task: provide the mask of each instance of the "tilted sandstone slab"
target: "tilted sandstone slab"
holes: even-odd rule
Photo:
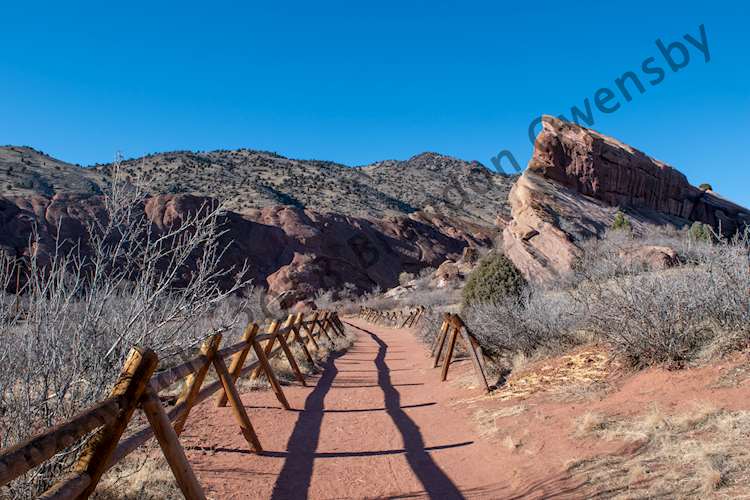
[[[703,191],[689,184],[685,176],[674,168],[614,139],[585,128],[551,117],[545,117],[542,130],[537,138],[533,155],[526,170],[513,187],[509,196],[512,218],[503,231],[503,249],[529,280],[549,281],[570,271],[580,253],[578,242],[591,237],[600,236],[612,225],[615,212],[619,209],[626,212],[637,233],[647,224],[684,226],[696,221],[707,223],[728,236],[750,225],[750,211],[726,200],[711,192]]]

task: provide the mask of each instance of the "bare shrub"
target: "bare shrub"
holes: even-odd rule
[[[634,269],[619,268],[617,272],[610,272],[615,266],[613,259],[603,258],[599,270],[592,272],[580,282],[574,293],[579,303],[586,308],[587,326],[608,342],[634,366],[644,366],[660,363],[680,365],[694,358],[701,350],[710,346],[719,351],[727,351],[747,343],[750,333],[750,293],[747,285],[750,281],[748,242],[747,237],[729,242],[725,241],[715,244],[696,242],[686,263],[678,268],[644,273]]]
[[[479,304],[465,309],[462,316],[467,325],[490,356],[510,367],[514,357],[519,354],[528,357],[541,352],[548,353],[558,352],[577,343],[579,338],[576,333],[580,317],[579,307],[570,295],[563,292],[549,291],[530,287],[525,290],[520,297],[508,297],[493,304]]]
[[[451,306],[458,305],[461,300],[461,294],[460,289],[449,287],[431,289],[427,288],[415,288],[412,292],[405,295],[399,300],[402,306],[417,306],[421,305],[430,308],[436,308],[440,309]]]
[[[399,274],[398,280],[400,285],[404,285],[410,282],[415,279],[416,275],[404,271]]]
[[[427,308],[422,315],[418,327],[417,331],[423,342],[429,345],[433,344],[439,332],[442,325],[444,313],[432,308]]]
[[[2,294],[2,322],[0,332],[5,342],[0,365],[0,447],[6,447],[22,440],[41,429],[55,425],[106,396],[131,347],[137,345],[153,348],[166,365],[179,356],[188,356],[205,337],[217,331],[229,331],[245,314],[254,314],[248,300],[230,299],[240,292],[252,290],[244,269],[226,269],[221,263],[226,247],[220,244],[223,210],[221,206],[204,206],[172,227],[157,231],[143,211],[145,196],[139,190],[116,180],[104,197],[104,214],[90,222],[84,240],[67,242],[58,236],[51,256],[32,251],[17,307],[14,298]],[[11,484],[3,493],[15,498],[36,497],[76,458],[78,447],[74,446]],[[8,283],[15,264],[14,258],[0,254],[0,283]],[[40,248],[35,234],[29,248]]]

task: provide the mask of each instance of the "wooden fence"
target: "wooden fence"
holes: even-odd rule
[[[187,499],[203,499],[205,496],[178,440],[192,407],[217,393],[216,406],[225,406],[229,403],[243,435],[252,451],[261,452],[262,447],[243,405],[235,384],[240,377],[249,373],[254,378],[264,373],[283,408],[289,409],[289,405],[269,362],[271,358],[284,354],[297,379],[304,385],[305,381],[290,347],[290,342],[299,346],[302,354],[312,363],[311,349],[318,349],[317,337],[323,335],[331,340],[344,334],[343,325],[335,312],[321,311],[306,319],[302,314],[289,315],[284,325],[274,320],[263,334],[258,334],[260,328],[255,322],[247,326],[239,343],[221,348],[221,334],[215,334],[205,341],[197,357],[180,365],[155,373],[158,366],[158,356],[150,349],[133,348],[128,357],[109,397],[66,421],[8,449],[0,450],[0,487],[38,466],[56,454],[66,450],[88,435],[78,459],[71,470],[40,497],[47,499],[88,498],[105,472],[151,438],[155,437],[173,473],[179,488]],[[174,407],[166,411],[159,397],[159,392],[186,378],[185,386]],[[140,408],[149,423],[122,438],[135,411]],[[207,373],[212,366],[218,377],[217,381],[203,386]],[[249,364],[245,364],[251,349],[258,359]],[[229,367],[224,361],[230,357]]]
[[[425,311],[425,307],[419,306],[409,311],[408,313],[402,310],[396,311],[380,311],[376,309],[364,307],[360,308],[360,317],[372,323],[376,324],[401,328],[405,327],[409,328],[415,325],[421,318]]]
[[[450,365],[454,360],[455,348],[458,341],[460,339],[464,349],[472,363],[478,383],[486,392],[490,392],[486,374],[486,360],[480,344],[458,314],[444,313],[441,327],[433,342],[431,349],[431,357],[434,358],[433,368],[438,368],[442,358],[441,381],[446,381]],[[360,311],[360,317],[372,323],[381,325],[404,328],[411,327],[418,322],[425,313],[426,309],[421,306],[414,309],[407,314],[402,311],[380,311],[375,309],[362,307]]]

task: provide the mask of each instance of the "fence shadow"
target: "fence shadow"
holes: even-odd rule
[[[388,345],[374,333],[349,323],[349,325],[369,335],[378,346],[378,351],[375,359],[375,363],[378,373],[378,385],[383,389],[386,411],[396,426],[402,436],[407,462],[424,487],[424,491],[430,498],[441,499],[463,499],[464,497],[456,486],[434,461],[426,449],[424,441],[417,425],[403,410],[400,403],[400,394],[391,381],[390,370],[385,360],[388,349]]]
[[[288,441],[284,464],[275,482],[271,498],[277,500],[303,498],[307,498],[312,476],[315,455],[318,445],[324,412],[324,401],[327,394],[333,386],[333,382],[338,373],[335,363],[336,359],[342,356],[344,352],[331,353],[324,364],[322,373],[315,387],[306,398],[304,409],[299,415],[293,431]]]

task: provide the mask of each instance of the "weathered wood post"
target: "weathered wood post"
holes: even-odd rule
[[[293,333],[293,339],[300,347],[309,363],[315,368],[315,362],[307,347],[306,343],[302,336],[300,329],[301,326],[304,326],[304,315],[300,312],[297,316],[295,322],[293,322],[291,326]]]
[[[193,405],[207,374],[209,368],[218,349],[222,338],[221,334],[215,334],[204,341],[201,347],[200,353],[203,358],[205,358],[203,363],[197,371],[188,375],[184,389],[177,401],[177,405],[184,403],[184,409],[175,420],[174,425],[175,433],[179,436],[182,432]]]
[[[303,323],[302,325],[306,333],[307,339],[313,346],[316,351],[318,351],[319,347],[316,341],[314,336],[314,332],[316,328],[318,318],[320,313],[315,311],[311,320],[311,327],[309,327]]]
[[[434,358],[433,364],[433,368],[436,368],[439,364],[440,356],[444,347],[445,342],[447,334],[449,330],[449,320],[448,313],[446,313],[443,320],[440,331],[437,337],[431,353]]]
[[[447,377],[448,370],[451,362],[453,353],[459,332],[458,331],[459,329],[455,325],[451,323],[449,329],[450,334],[448,338],[448,342],[447,351],[443,363],[441,375],[441,381],[445,381]]]
[[[250,444],[252,449],[257,452],[262,451],[262,447],[243,405],[239,394],[222,357],[218,356],[213,359],[213,364],[227,397],[244,438]],[[253,345],[258,347],[257,351],[263,352],[257,341],[253,341]]]
[[[271,387],[277,398],[284,408],[285,409],[290,409],[289,404],[277,379],[269,363],[267,355],[263,348],[257,340],[253,340],[253,348],[258,359],[259,367],[264,373]],[[273,321],[269,330],[273,336],[268,342],[272,342],[279,327],[278,321]],[[269,343],[265,345],[268,347]]]
[[[86,443],[73,469],[74,473],[88,478],[88,484],[80,494],[78,498],[88,498],[93,492],[106,469],[110,458],[129,422],[145,390],[149,380],[158,364],[158,357],[152,350],[145,348],[133,348],[126,361],[120,375],[111,392],[111,396],[121,396],[123,401],[118,417],[112,422],[103,426],[92,435]]]
[[[257,334],[259,328],[256,322],[247,325],[243,333],[242,340],[246,345],[243,349],[235,354],[232,358],[229,369],[229,372],[233,382],[236,383],[242,371],[243,366],[252,348],[252,344],[254,339]],[[228,401],[226,391],[219,391],[216,401],[217,407],[225,407]]]
[[[187,500],[202,500],[206,498],[202,488],[195,475],[179,442],[178,436],[165,412],[157,393],[149,386],[142,397],[141,406],[146,416],[163,453],[173,473],[179,488]]]
[[[280,326],[279,322],[277,320],[273,320],[270,324],[267,330],[267,334],[269,337],[265,344],[263,350],[266,355],[270,353],[272,349],[276,339],[276,333]],[[260,364],[251,372],[250,379],[255,380],[260,374],[263,368]],[[257,339],[254,343],[258,343]]]
[[[278,341],[297,380],[304,386],[306,386],[304,375],[302,374],[294,356],[286,341],[289,334],[293,332],[292,325],[296,319],[295,315],[290,314],[284,326],[282,333],[277,333]]]

